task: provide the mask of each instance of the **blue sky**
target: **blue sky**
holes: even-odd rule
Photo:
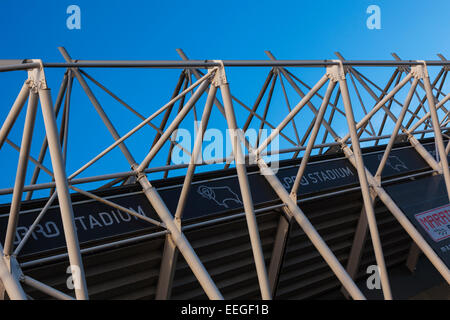
[[[0,3],[0,22],[3,28],[1,57],[41,57],[52,62],[61,59],[56,47],[63,44],[76,57],[113,59],[179,59],[174,49],[178,47],[184,48],[191,56],[199,58],[214,57],[226,59],[265,59],[263,51],[269,48],[284,58],[332,58],[334,51],[339,50],[351,58],[372,59],[389,58],[390,52],[395,51],[406,58],[431,57],[437,52],[445,49],[445,42],[450,28],[448,21],[449,2],[444,0],[428,1],[283,1],[229,1],[223,2],[201,1],[33,1],[21,2],[5,0]],[[66,25],[66,9],[71,3],[81,7],[82,19],[82,30],[67,30]],[[382,30],[370,30],[366,28],[366,8],[373,3],[381,7]]]
[[[180,60],[175,49],[182,48],[192,59],[268,59],[263,50],[270,50],[280,59],[335,59],[334,52],[339,51],[348,59],[392,59],[390,53],[395,52],[405,59],[437,59],[436,52],[450,57],[448,38],[450,27],[448,20],[450,2],[445,0],[425,1],[260,1],[101,1],[22,1],[2,0],[0,4],[1,49],[0,59],[40,58],[48,62],[64,62],[56,47],[64,46],[74,59],[111,59]],[[88,72],[144,115],[148,115],[168,101],[180,72],[172,70],[98,70]],[[75,82],[71,107],[71,123],[69,127],[69,150],[68,173],[72,172],[113,141],[104,129],[79,85]],[[252,105],[269,69],[261,68],[257,70],[232,70],[229,77],[232,92],[248,105]],[[26,75],[23,71],[0,73],[0,121],[4,120]],[[94,85],[89,83],[108,114],[117,125],[118,130],[122,135],[139,123],[138,118],[127,112]],[[2,168],[0,188],[11,186],[14,180],[17,155],[8,145],[0,151],[0,164]],[[85,174],[95,174],[130,170],[119,151],[115,150],[105,161]],[[141,133],[129,144],[138,161],[144,157],[153,139],[144,133],[153,134],[150,129]],[[81,30],[70,30],[66,27],[67,7],[74,4],[81,8]],[[370,30],[366,27],[367,7],[373,4],[381,8],[381,30]],[[64,70],[47,70],[46,74],[55,99]],[[37,157],[42,139],[42,118],[39,112],[33,139],[32,155]],[[19,145],[24,117],[23,111],[9,138]],[[311,86],[320,77],[322,70],[311,70],[303,73]],[[279,86],[273,101],[286,111]],[[238,121],[241,126],[248,113],[236,107]],[[219,115],[213,113],[212,126],[220,127]],[[271,118],[275,124],[283,114],[275,112]],[[155,165],[165,163],[165,156],[155,159]],[[381,72],[372,74],[375,79],[386,79]],[[292,106],[296,103],[293,93],[289,92]],[[308,124],[306,119],[296,123],[300,126]],[[29,172],[35,168],[30,164]],[[45,164],[50,167],[49,158]],[[286,133],[292,135],[288,128]]]

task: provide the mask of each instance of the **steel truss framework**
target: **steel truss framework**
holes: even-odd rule
[[[182,61],[95,61],[73,60],[64,48],[59,48],[66,63],[47,63],[40,60],[0,60],[0,71],[27,70],[28,76],[0,129],[0,148],[7,142],[20,152],[15,182],[12,188],[0,190],[2,194],[13,194],[4,246],[0,246],[0,279],[10,299],[28,299],[21,285],[26,284],[58,299],[70,299],[74,298],[24,274],[17,258],[26,241],[54,200],[58,197],[70,265],[79,267],[79,272],[73,275],[80,284],[74,289],[75,299],[89,299],[83,266],[82,255],[76,231],[69,189],[164,228],[166,237],[156,296],[157,300],[169,298],[178,251],[182,255],[207,295],[211,299],[223,299],[222,295],[184,234],[181,221],[195,170],[199,164],[192,159],[198,159],[211,111],[215,105],[221,113],[231,133],[233,154],[229,157],[216,160],[228,167],[233,161],[236,168],[261,295],[262,299],[271,299],[279,272],[289,224],[297,222],[342,284],[344,291],[354,299],[366,299],[354,282],[364,239],[368,229],[372,241],[385,299],[393,299],[374,212],[374,200],[379,198],[417,245],[415,252],[422,251],[449,284],[450,271],[383,188],[381,174],[398,135],[404,136],[437,175],[443,175],[450,200],[450,175],[447,155],[450,149],[450,143],[445,146],[443,136],[450,118],[446,105],[450,96],[442,92],[450,64],[442,55],[434,61],[402,60],[394,54],[395,61],[347,61],[338,53],[338,60],[278,60],[268,51],[269,60],[249,61],[191,60],[179,49]],[[348,265],[344,268],[299,207],[298,189],[307,164],[313,151],[321,153],[328,147],[339,147],[357,171],[363,199],[363,206]],[[172,96],[166,104],[148,117],[143,116],[90,75],[85,69],[94,68],[179,68],[181,73]],[[65,169],[71,91],[74,79],[78,81],[115,141],[78,170],[69,175]],[[245,160],[249,156],[255,158],[260,171],[283,203],[286,216],[281,215],[270,265],[265,265],[252,197],[247,176]],[[193,150],[183,150],[192,157],[189,165],[170,165],[170,154],[166,166],[154,168],[148,166],[166,143],[171,143],[170,151],[177,144],[173,137],[174,132],[189,112],[196,112],[195,105],[203,94],[207,96],[201,117],[202,128],[196,138]],[[77,187],[76,184],[110,180],[105,187],[128,182],[138,182],[161,221],[151,219]],[[230,67],[269,67],[270,71],[252,107],[248,106],[231,94],[226,72]],[[292,190],[286,189],[263,158],[270,143],[279,136],[294,144],[292,148],[282,149],[279,153],[293,153],[296,158],[302,153],[302,158]],[[121,137],[87,83],[86,77],[139,117],[143,121]],[[147,173],[159,171],[167,172],[184,167],[186,172],[176,212],[171,212],[147,177]],[[26,191],[25,201],[31,199],[34,190],[50,189],[52,195],[19,245],[13,247],[21,203]],[[76,177],[116,147],[121,150],[132,170],[124,173],[81,178]],[[126,140],[147,124],[156,130],[156,135],[144,160],[138,164],[126,144]],[[381,139],[389,139],[375,176],[366,169],[359,144],[364,141],[377,145]],[[275,83],[278,79],[282,87],[289,114],[278,124],[273,126],[267,118]],[[44,121],[46,135],[37,159],[30,156],[30,148],[39,101]],[[360,71],[359,67],[389,67],[394,71],[385,86],[381,88]],[[47,68],[65,68],[65,74],[53,105],[45,75]],[[268,137],[253,145],[241,134],[248,130],[253,119],[260,119],[260,129],[267,127],[273,129]],[[21,145],[17,147],[7,136],[28,99],[28,103]],[[304,67],[314,67],[324,71],[322,76],[313,86],[309,86],[293,73]],[[433,133],[439,157],[433,157],[417,139],[426,133]],[[294,118],[309,110],[314,117],[301,137]],[[350,99],[349,79],[352,84],[365,115],[356,121],[354,103]],[[339,114],[346,118],[348,134],[339,135],[332,122]],[[250,112],[244,125],[239,127],[236,120],[235,108],[238,104]],[[291,108],[286,91],[286,82],[300,96],[299,102]],[[25,177],[29,160],[36,165],[30,183],[25,186]],[[374,101],[369,109],[358,89],[357,82]],[[53,177],[53,182],[36,184],[41,170]],[[410,87],[403,103],[396,100],[396,94],[404,87]],[[50,154],[52,170],[43,165],[47,148]],[[295,132],[294,139],[282,132],[291,123]],[[258,109],[267,91],[269,96],[261,116]],[[372,121],[376,114],[383,114],[381,125],[376,126]],[[428,72],[431,67],[440,69],[433,81]],[[150,122],[160,114],[164,116],[159,126]],[[62,108],[62,125],[58,128],[56,119]],[[313,104],[313,98],[320,98],[320,107]],[[394,124],[393,129],[386,133],[389,121]],[[418,98],[419,105],[411,105],[414,96]],[[320,95],[319,90],[326,86],[325,95]],[[170,113],[177,114],[169,124]],[[420,97],[418,86],[426,93]],[[344,109],[337,107],[340,98]],[[174,110],[175,103],[179,103],[179,110]],[[326,109],[332,110],[326,119]],[[324,132],[322,139],[318,141],[320,132]],[[402,108],[391,108],[394,103]]]

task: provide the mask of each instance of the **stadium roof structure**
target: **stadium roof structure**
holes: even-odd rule
[[[38,59],[0,60],[0,77],[7,77],[12,71],[25,70],[28,76],[0,129],[0,149],[7,144],[19,151],[15,181],[8,188],[0,189],[0,195],[11,195],[11,201],[0,208],[0,232],[5,241],[1,247],[0,276],[4,288],[10,299],[40,298],[42,294],[59,299],[78,299],[118,297],[134,298],[143,297],[161,299],[206,297],[213,299],[248,297],[265,299],[311,297],[341,285],[348,298],[366,299],[356,280],[361,278],[361,265],[377,264],[384,299],[393,299],[388,266],[405,261],[413,268],[420,251],[449,284],[450,187],[448,122],[450,110],[446,108],[450,95],[444,92],[450,64],[441,54],[438,60],[402,60],[394,54],[395,59],[374,61],[346,60],[339,53],[336,60],[278,60],[268,51],[269,60],[191,60],[180,50],[181,61],[123,61],[73,60],[64,48],[59,49],[66,62],[51,63]],[[87,73],[92,68],[176,69],[180,71],[173,93],[161,107],[144,116]],[[114,141],[73,173],[67,172],[65,161],[72,156],[68,152],[68,128],[74,109],[70,107],[74,79],[80,84]],[[251,107],[238,98],[228,81],[230,69],[245,68],[247,74],[257,68],[269,71]],[[218,112],[214,125],[221,122],[231,140],[232,152],[228,157],[200,160],[205,135],[213,111]],[[121,135],[103,107],[88,84],[87,78],[142,121]],[[112,151],[120,150],[130,166],[124,171],[78,177]],[[174,135],[190,115],[194,120],[201,109],[201,124],[191,151],[181,146]],[[149,150],[139,163],[127,145],[132,136],[145,127],[154,130],[140,149]],[[44,123],[45,135],[38,157],[30,153],[39,103]],[[28,100],[21,144],[17,145],[7,137]],[[55,68],[65,72],[54,102],[51,97],[46,73]],[[277,118],[270,114],[276,83],[281,85],[283,111],[276,109]],[[171,164],[171,155],[176,146],[191,158],[187,164]],[[320,74],[312,86],[300,78],[307,68]],[[270,128],[267,136],[258,135],[255,143],[245,135],[252,127],[256,130]],[[385,71],[378,83],[367,75],[367,69]],[[87,192],[79,185],[102,181],[102,187]],[[269,151],[268,147],[277,139],[292,145]],[[166,165],[151,165],[152,160],[165,151]],[[67,261],[70,265],[73,291],[66,287]],[[50,190],[49,198],[34,198],[33,192]],[[149,174],[164,172],[164,178],[150,182]],[[37,183],[41,172],[48,174],[49,182]],[[30,182],[26,183],[29,164],[35,167]],[[267,156],[284,155],[277,165]],[[43,163],[48,149],[52,168]],[[182,175],[168,177],[169,173],[181,169]],[[71,126],[75,138],[82,128]],[[222,170],[209,170],[219,163],[225,166]],[[241,114],[248,115],[239,126]],[[365,251],[374,256],[365,260]],[[291,105],[293,93],[298,101]],[[161,120],[159,125],[152,123],[156,118]]]

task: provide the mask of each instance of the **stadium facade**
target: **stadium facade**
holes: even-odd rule
[[[450,230],[449,111],[446,79],[450,64],[441,54],[437,60],[403,60],[394,54],[394,60],[345,60],[339,53],[336,60],[278,60],[268,51],[269,60],[191,60],[179,49],[180,61],[122,61],[74,60],[64,48],[59,48],[65,62],[47,62],[39,59],[0,60],[0,77],[26,70],[27,76],[0,130],[0,149],[8,145],[19,151],[15,178],[7,188],[0,189],[0,195],[10,195],[10,201],[0,206],[0,233],[2,237],[0,272],[4,296],[11,299],[245,299],[410,298],[438,284],[447,290],[450,282]],[[91,75],[91,69],[119,69],[179,70],[172,96],[166,98],[167,103],[143,115]],[[65,162],[71,155],[67,148],[73,84],[77,81],[114,141],[74,172],[67,172]],[[114,122],[90,86],[88,80],[141,120],[120,136],[117,128],[123,125]],[[220,121],[224,133],[230,140],[232,153],[216,159],[203,159],[201,154],[209,124],[217,126]],[[237,69],[242,77],[255,70],[267,72],[266,78],[251,81],[262,86],[248,107],[229,82],[230,74]],[[129,165],[125,170],[96,175],[84,173],[113,150],[120,150]],[[201,120],[192,148],[186,149],[176,137],[176,131],[194,120]],[[148,151],[140,162],[136,160],[135,151],[127,144],[134,134],[150,126],[153,131],[140,148]],[[37,134],[35,122],[38,109],[42,112],[44,137],[39,153],[35,158],[30,150]],[[54,102],[50,94],[48,70],[62,70],[64,74]],[[20,145],[15,144],[8,136],[22,110],[26,111]],[[191,160],[186,163],[174,163],[172,156],[176,147]],[[368,271],[372,265],[378,290],[368,289]],[[310,86],[302,76],[316,71],[316,78]],[[408,281],[417,282],[416,291],[400,280],[409,273]],[[257,132],[256,142],[245,134],[251,130]],[[49,182],[38,182],[39,176],[46,173]],[[51,195],[44,198],[35,195],[44,190]],[[155,164],[158,157],[167,159],[166,164]],[[84,128],[71,127],[72,136]],[[275,142],[280,147],[268,149]],[[102,183],[92,190],[92,183]]]

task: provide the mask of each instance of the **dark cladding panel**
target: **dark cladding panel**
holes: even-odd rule
[[[362,204],[360,191],[349,189],[359,185],[356,171],[343,156],[338,154],[332,157],[316,157],[308,164],[299,191],[300,199],[311,196],[321,195],[320,199],[301,201],[300,206],[344,266],[347,262]],[[241,216],[228,221],[218,220],[206,226],[202,225],[186,231],[187,237],[226,299],[260,299],[260,293],[245,218]],[[87,280],[90,294],[93,299],[154,299],[164,241],[164,235],[159,238],[117,247],[85,256]],[[294,223],[288,241],[275,298],[282,299],[301,299],[319,297],[327,293],[340,294],[340,284],[336,277],[296,223]],[[197,176],[193,183],[183,218],[186,225],[225,217],[242,211],[241,194],[234,169]],[[80,241],[86,247],[156,231],[157,228],[96,202],[74,194],[74,210]],[[405,183],[395,182],[398,186],[387,187],[403,210],[414,219],[417,214],[429,215],[426,211],[432,208],[447,210],[444,205],[449,204],[441,177],[434,177]],[[255,207],[262,209],[257,216],[266,265],[269,265],[280,212],[264,208],[280,202],[260,172],[249,166],[248,176]],[[394,218],[382,204],[378,203],[376,211],[377,221],[388,268],[406,261],[411,241]],[[40,252],[40,256],[49,255],[48,249],[64,248],[63,235],[54,236],[52,226],[60,227],[59,209],[56,205],[45,216],[23,253]],[[392,152],[383,175],[384,179],[395,178],[430,169],[411,146],[397,146]],[[205,295],[183,258],[179,254],[172,291],[172,299],[205,299]],[[103,191],[99,195],[138,212],[157,219],[156,214],[139,188],[117,189]],[[64,290],[67,261],[26,268],[26,272],[37,279]],[[155,186],[170,210],[174,213],[183,180],[174,178],[162,182],[154,181]],[[286,189],[291,190],[299,165],[297,161],[281,162],[277,175]],[[19,222],[20,237],[31,223],[46,199],[23,206]],[[364,152],[364,161],[370,171],[375,172],[383,151],[372,149]],[[366,275],[364,267],[375,262],[369,236],[362,254],[361,268],[358,277]],[[0,231],[6,227],[8,207],[4,206],[0,212]],[[425,147],[430,151],[434,150],[434,143],[424,143]],[[32,260],[35,256],[21,257],[26,260]],[[424,181],[438,181],[426,186]],[[395,198],[396,191],[403,200]],[[38,297],[36,291],[28,291]],[[417,218],[413,223],[419,227]]]
[[[92,200],[85,200],[81,201],[74,201],[73,206],[77,235],[81,245],[94,240],[99,241],[109,238],[129,234],[133,232],[145,230],[151,230],[156,231],[158,228],[143,220],[99,202]],[[66,245],[60,213],[58,206],[52,206],[45,214],[21,251],[22,256],[29,254],[64,248]],[[140,192],[136,193],[107,197],[111,201],[117,203],[138,213],[159,220],[150,204]],[[19,222],[16,233],[15,245],[17,245],[22,239],[39,214],[42,209],[38,209],[26,210],[21,212]],[[8,218],[8,214],[4,214],[0,216],[0,234],[5,234]]]
[[[294,220],[289,236],[275,299],[307,299],[331,290],[335,290],[339,287],[339,283],[329,267],[303,231]],[[332,197],[300,204],[300,207],[341,263],[345,265],[351,246],[362,203],[358,192],[353,192],[336,197]]]
[[[261,299],[257,276],[245,217],[243,217],[233,221],[220,223],[186,232],[186,236],[223,295],[227,299]],[[206,299],[207,297],[183,257],[179,253],[174,279],[171,299]],[[269,211],[257,215],[257,221],[265,260],[267,267],[269,263],[280,213],[275,211]]]
[[[95,241],[107,241],[116,237],[130,236],[138,232],[153,232],[157,229],[152,225],[92,199],[73,201],[75,220],[79,240],[83,246]],[[193,182],[183,217],[184,221],[244,210],[237,177],[234,171],[223,172],[216,178],[203,178]],[[299,198],[311,195],[358,185],[357,173],[345,157],[334,158],[316,159],[308,163],[299,187]],[[22,256],[54,250],[61,250],[66,246],[58,206],[53,206],[44,216],[21,252]],[[411,172],[426,169],[427,165],[410,145],[393,149],[383,172],[383,178],[390,178]],[[105,193],[104,197],[113,202],[155,219],[159,220],[155,212],[142,192],[126,192],[114,195],[110,191]],[[260,207],[279,202],[278,197],[258,170],[248,173],[249,182],[255,207]],[[171,212],[175,213],[182,184],[172,182],[167,186],[157,188],[162,198]],[[36,208],[21,211],[16,236],[16,244],[20,241],[39,213],[45,202]],[[297,173],[300,159],[294,164],[288,165],[281,161],[276,173],[281,182],[288,191],[292,188]],[[384,151],[364,152],[364,161],[369,170],[375,172]],[[5,234],[8,218],[7,208],[4,207],[0,216],[0,234]],[[434,143],[423,144],[430,152],[434,151]]]
[[[155,295],[165,238],[160,237],[155,239],[145,241],[126,246],[115,248],[92,254],[83,255],[83,259],[90,299],[98,300],[113,299],[154,299]],[[69,265],[69,260],[65,259],[60,261],[24,269],[25,274],[72,296],[74,291],[67,289],[67,279],[68,275],[66,272]],[[39,291],[25,285],[25,291],[35,299],[49,299],[49,296]]]

